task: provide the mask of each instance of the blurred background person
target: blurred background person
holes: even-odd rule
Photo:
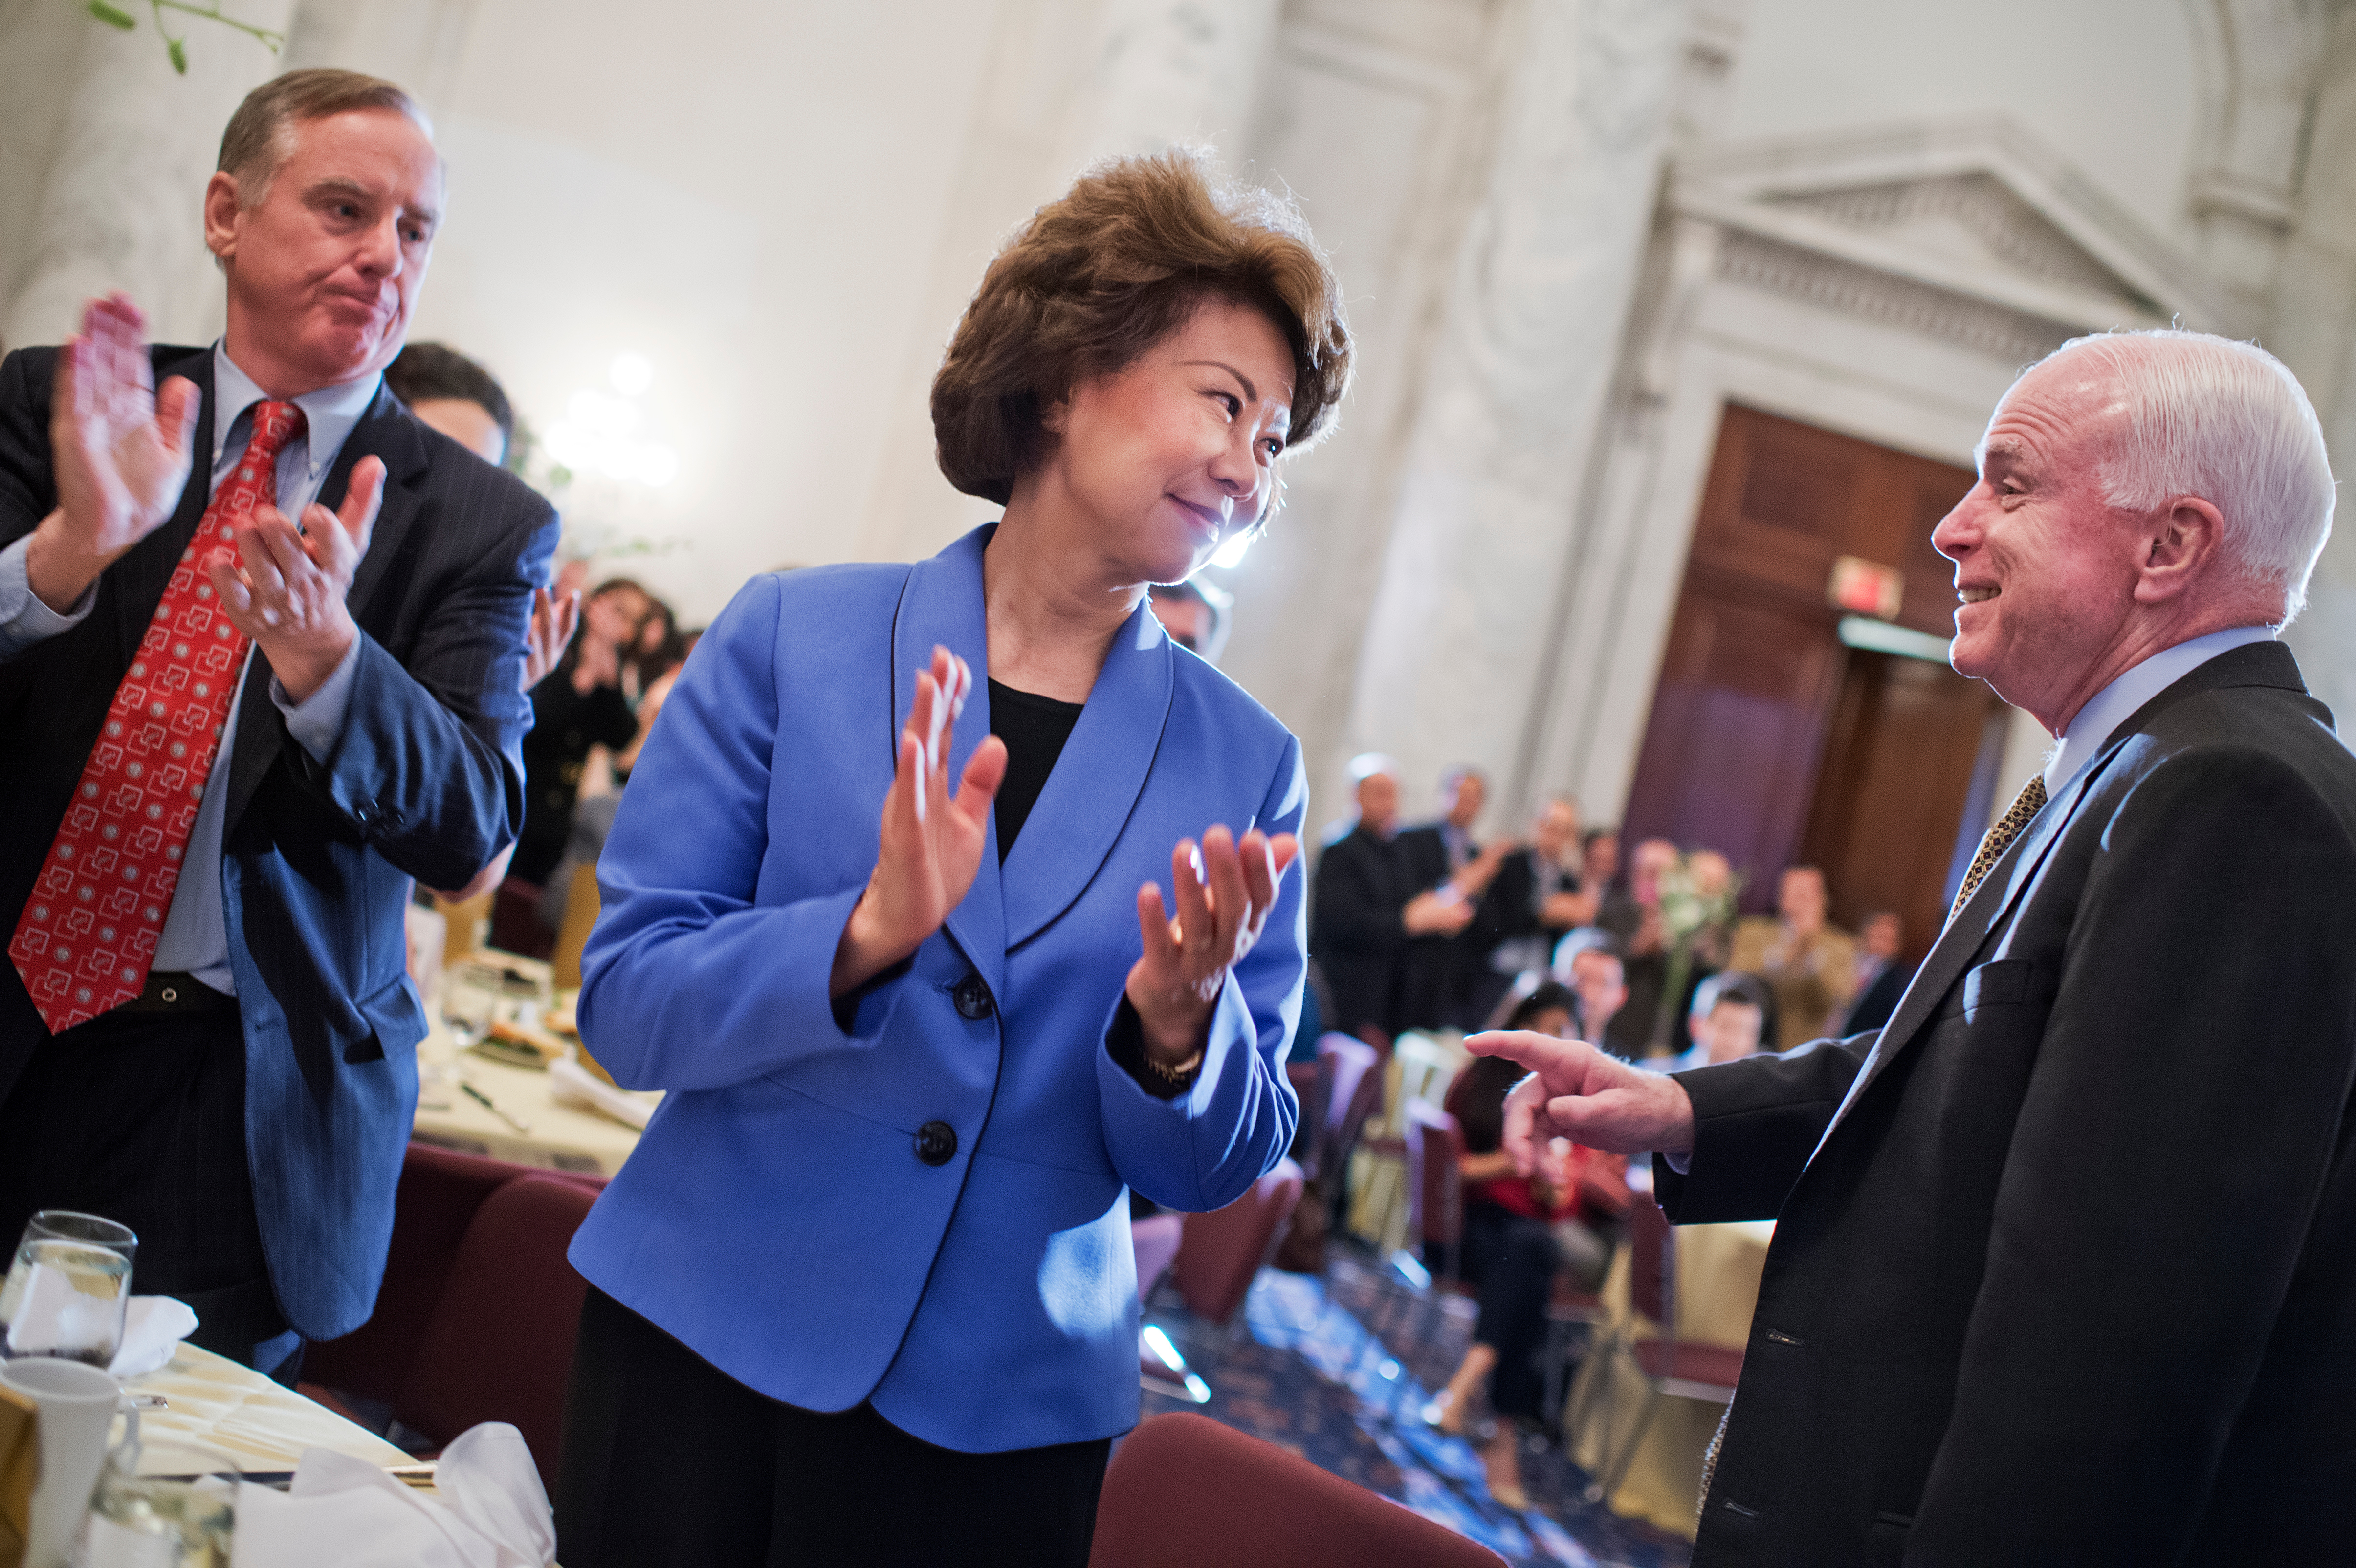
[[[1439,781],[1442,815],[1430,822],[1400,830],[1397,841],[1416,891],[1464,907],[1467,920],[1458,930],[1420,934],[1410,939],[1403,955],[1397,1029],[1433,1029],[1457,1025],[1466,991],[1478,983],[1484,955],[1484,940],[1473,931],[1479,902],[1515,844],[1508,837],[1483,847],[1474,837],[1486,795],[1486,777],[1476,768],[1459,764],[1445,771]]]
[[[1881,1028],[1894,1012],[1912,975],[1912,967],[1902,961],[1904,932],[1901,917],[1894,912],[1881,911],[1869,913],[1861,923],[1858,937],[1857,997],[1835,1032],[1842,1036]]]
[[[1763,1038],[1770,998],[1763,980],[1731,969],[1705,978],[1696,990],[1687,1023],[1692,1045],[1676,1057],[1645,1062],[1646,1066],[1667,1073],[1698,1066],[1740,1060],[1768,1049]]]
[[[1498,1425],[1481,1450],[1491,1494],[1509,1509],[1527,1508],[1519,1468],[1519,1447],[1525,1433],[1543,1424],[1541,1353],[1546,1337],[1546,1308],[1557,1268],[1567,1268],[1584,1288],[1594,1289],[1609,1264],[1618,1221],[1628,1205],[1624,1158],[1571,1147],[1552,1151],[1528,1177],[1518,1175],[1503,1146],[1505,1100],[1526,1072],[1498,1058],[1476,1057],[1451,1086],[1445,1104],[1461,1127],[1463,1216],[1459,1272],[1478,1292],[1480,1309],[1468,1353],[1425,1413],[1442,1432],[1464,1434],[1474,1394],[1485,1385]],[[1557,981],[1533,976],[1530,987],[1503,1007],[1495,1027],[1571,1038],[1577,998]],[[1427,1264],[1443,1271],[1451,1260],[1427,1257]]]
[[[1776,917],[1745,917],[1735,928],[1728,967],[1762,977],[1771,988],[1773,1004],[1771,1029],[1775,1050],[1787,1050],[1830,1034],[1858,993],[1855,942],[1848,933],[1826,923],[1828,895],[1823,872],[1814,866],[1787,867],[1779,878]]]
[[[1547,968],[1562,934],[1594,920],[1600,901],[1582,875],[1577,808],[1567,797],[1549,798],[1534,819],[1528,844],[1509,847],[1478,906],[1474,920],[1462,939],[1471,955],[1451,1008],[1451,1025],[1468,1030],[1482,1028],[1519,974]]]
[[[1595,927],[1585,927],[1568,935],[1558,946],[1553,959],[1554,978],[1570,987],[1575,997],[1574,1038],[1594,1042],[1607,1039],[1611,1025],[1625,1007],[1629,995],[1623,963],[1610,934]]]
[[[1196,577],[1179,583],[1155,586],[1151,593],[1153,612],[1173,641],[1215,666],[1231,630],[1232,596],[1218,587]]]
[[[1356,814],[1326,845],[1314,869],[1310,948],[1325,978],[1333,1008],[1326,1027],[1387,1046],[1401,1024],[1406,948],[1413,936],[1454,936],[1472,922],[1472,904],[1417,887],[1414,869],[1398,844],[1398,788],[1396,765],[1388,757],[1368,752],[1353,761]]]
[[[513,878],[539,888],[562,856],[582,778],[593,745],[617,751],[628,745],[637,731],[637,720],[621,686],[625,656],[636,647],[652,600],[636,581],[616,577],[600,584],[583,603],[580,634],[552,673],[530,690],[535,723],[524,744],[527,781],[526,816],[510,869]]]

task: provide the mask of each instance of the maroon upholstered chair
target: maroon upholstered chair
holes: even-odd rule
[[[1280,1229],[1299,1200],[1303,1184],[1301,1168],[1289,1158],[1282,1160],[1238,1200],[1217,1211],[1185,1215],[1182,1239],[1173,1268],[1173,1279],[1189,1308],[1199,1317],[1222,1325],[1229,1321],[1276,1244]]]
[[[1409,1102],[1403,1109],[1410,1228],[1420,1240],[1425,1265],[1436,1279],[1455,1280],[1460,1273],[1462,1202],[1460,1157],[1464,1146],[1456,1116],[1419,1102]]]
[[[1140,1302],[1148,1298],[1164,1272],[1169,1269],[1180,1248],[1183,1232],[1183,1217],[1173,1213],[1161,1213],[1130,1221]]]
[[[1108,1467],[1099,1504],[1089,1568],[1502,1568],[1497,1553],[1286,1451],[1199,1415],[1178,1412],[1151,1417],[1121,1441]]]
[[[553,1486],[563,1397],[585,1284],[563,1259],[571,1238],[605,1184],[603,1179],[543,1171],[412,1143],[405,1157],[384,1284],[370,1319],[352,1335],[307,1346],[300,1392],[350,1416],[358,1413],[342,1395],[381,1404],[404,1425],[438,1446],[481,1420],[508,1420],[521,1431],[549,1484]]]
[[[1344,1167],[1365,1123],[1377,1105],[1382,1091],[1381,1058],[1374,1047],[1347,1034],[1327,1033],[1317,1043],[1321,1061],[1333,1063],[1333,1078],[1328,1100],[1326,1147],[1321,1156],[1320,1169],[1327,1173],[1329,1182],[1338,1188],[1347,1176]]]
[[[1638,1194],[1629,1209],[1630,1302],[1635,1312],[1661,1327],[1661,1338],[1646,1340],[1618,1337],[1606,1349],[1606,1355],[1628,1355],[1645,1381],[1646,1392],[1632,1432],[1615,1454],[1607,1451],[1600,1477],[1587,1489],[1588,1501],[1601,1502],[1617,1490],[1663,1394],[1724,1405],[1733,1398],[1744,1358],[1744,1349],[1676,1339],[1676,1239],[1668,1219],[1648,1193]]]
[[[1316,1181],[1322,1168],[1334,1069],[1334,1058],[1322,1053],[1314,1061],[1289,1061],[1286,1073],[1299,1101],[1300,1117],[1289,1154],[1301,1167],[1305,1181]]]
[[[489,944],[494,948],[537,959],[548,959],[553,953],[556,933],[541,923],[537,911],[542,891],[540,885],[510,878],[499,884],[494,894],[489,924]]]
[[[598,1193],[561,1175],[532,1173],[509,1182],[490,1195],[470,1226],[394,1408],[402,1423],[438,1444],[446,1444],[469,1428],[488,1420],[510,1423],[521,1432],[552,1495],[555,1487],[566,1390],[586,1283],[571,1266],[564,1254]]]
[[[398,1399],[475,1214],[496,1189],[528,1173],[528,1167],[409,1144],[398,1186],[395,1219],[384,1278],[371,1317],[348,1336],[307,1345],[303,1366],[305,1392],[315,1397],[328,1389],[390,1404]]]

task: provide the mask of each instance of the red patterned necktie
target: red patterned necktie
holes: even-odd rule
[[[8,953],[43,1020],[53,1036],[139,997],[145,983],[206,784],[216,759],[246,641],[221,612],[199,560],[213,547],[232,545],[235,524],[274,491],[277,457],[287,442],[305,429],[305,413],[291,402],[263,401],[253,406],[253,435],[238,464],[216,491],[168,582],[129,670],[118,688],[58,834],[12,936]]]

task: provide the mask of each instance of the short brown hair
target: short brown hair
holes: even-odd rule
[[[1223,297],[1260,308],[1289,341],[1296,368],[1288,446],[1306,446],[1323,433],[1350,381],[1351,347],[1335,278],[1294,205],[1270,192],[1219,183],[1201,153],[1178,148],[1155,156],[1115,160],[1091,168],[1063,198],[1041,208],[995,257],[959,323],[931,390],[938,465],[958,490],[1004,504],[1017,477],[1037,463],[1046,443],[1041,414],[1084,379],[1119,371],[1183,324],[1205,297]]]
[[[216,167],[238,180],[240,207],[251,207],[262,198],[273,176],[290,150],[289,128],[295,123],[365,110],[388,110],[407,115],[431,136],[432,124],[422,108],[407,91],[391,81],[353,71],[311,68],[284,73],[251,91],[232,115],[224,132]]]

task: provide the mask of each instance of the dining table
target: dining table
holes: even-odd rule
[[[1675,1332],[1685,1341],[1739,1348],[1746,1344],[1774,1222],[1765,1221],[1676,1227]],[[1657,1403],[1621,1483],[1605,1503],[1612,1511],[1692,1538],[1697,1528],[1704,1459],[1725,1408],[1716,1403],[1664,1395]],[[1589,1354],[1574,1381],[1566,1409],[1578,1418],[1567,1429],[1568,1449],[1574,1462],[1598,1477],[1633,1429],[1646,1392],[1644,1380],[1629,1355]],[[1658,1338],[1663,1327],[1633,1312],[1630,1302],[1630,1251],[1621,1247],[1600,1294],[1607,1319],[1595,1339],[1600,1348],[1622,1332],[1633,1340]]]
[[[324,1447],[389,1468],[412,1465],[412,1457],[399,1447],[321,1404],[236,1361],[183,1341],[164,1367],[124,1381],[123,1388],[132,1395],[161,1397],[163,1404],[144,1403],[140,1414],[141,1434],[147,1438],[166,1437],[202,1444],[229,1456],[248,1474],[292,1471],[306,1448]]]

